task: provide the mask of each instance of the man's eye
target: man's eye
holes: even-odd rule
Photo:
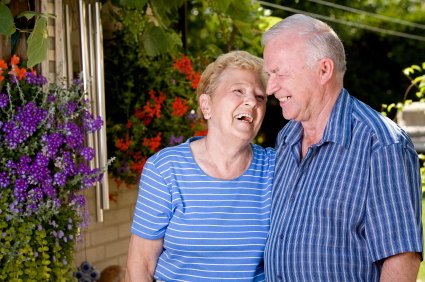
[[[258,95],[257,98],[258,101],[265,101],[265,96],[261,95]]]
[[[237,89],[233,91],[240,93],[242,93],[244,92],[240,89]]]

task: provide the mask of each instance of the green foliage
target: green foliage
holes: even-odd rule
[[[12,35],[13,31],[13,27],[14,21],[11,13],[8,7],[2,3],[0,3],[0,19],[2,19],[0,22],[0,34],[5,34],[3,35],[8,36]]]
[[[47,19],[48,17],[56,19],[55,15],[46,14],[42,13],[38,13],[31,11],[25,11],[19,14],[17,18],[25,17],[29,20],[36,16],[36,23],[34,29],[31,31],[26,30],[22,30],[15,25],[14,20],[10,11],[8,7],[2,3],[0,3],[0,34],[6,35],[6,40],[17,30],[20,32],[29,32],[30,34],[28,41],[28,49],[27,53],[28,57],[28,67],[30,68],[43,61],[47,58],[47,53],[49,41],[49,37],[47,27]],[[11,39],[17,42],[19,38],[20,33]],[[16,44],[14,44],[12,48],[16,48]]]
[[[100,174],[105,172],[106,167],[87,171],[82,154],[84,135],[98,130],[98,126],[91,126],[93,120],[88,113],[90,102],[85,100],[81,86],[81,81],[75,79],[69,88],[65,84],[67,78],[59,78],[59,74],[54,82],[43,87],[47,80],[30,72],[24,75],[25,69],[18,67],[19,58],[13,55],[11,66],[0,60],[1,67],[13,69],[12,73],[4,72],[0,86],[5,94],[1,94],[2,102],[0,109],[0,124],[2,131],[0,142],[0,174],[1,179],[0,198],[0,281],[77,281],[72,276],[75,244],[82,241],[81,229],[86,228],[89,223],[89,219],[84,197],[76,194],[84,188],[88,189],[94,182],[99,180]],[[4,125],[12,124],[20,135],[26,131],[20,129],[30,120],[35,120],[35,115],[42,115],[44,117],[35,124],[31,134],[24,137],[13,145],[9,142],[10,138]],[[49,146],[48,138],[54,134],[63,138],[70,135],[74,137],[78,135],[80,139],[73,144],[60,141],[58,150],[55,154]],[[30,116],[22,114],[29,105],[34,109],[42,110]],[[27,181],[18,196],[18,180]],[[56,180],[56,175],[65,174],[66,168],[68,171],[62,183]],[[36,162],[42,155],[44,164]],[[6,96],[7,104],[3,104]],[[16,114],[21,114],[20,119]]]
[[[37,21],[35,25],[34,30],[31,34],[28,39],[28,53],[27,51],[28,59],[27,66],[32,67],[37,64],[47,59],[47,53],[49,42],[49,38],[47,30],[47,19],[43,17]]]

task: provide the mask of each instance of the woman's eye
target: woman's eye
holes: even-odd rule
[[[240,93],[242,93],[244,92],[240,89],[237,89],[233,91]]]
[[[265,96],[261,95],[258,95],[257,98],[258,101],[265,101]]]

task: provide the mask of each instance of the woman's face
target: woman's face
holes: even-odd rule
[[[209,133],[217,133],[224,137],[236,138],[250,142],[255,138],[262,123],[265,114],[266,104],[266,99],[265,88],[259,75],[249,70],[228,68],[223,71],[220,77],[220,81],[213,98],[209,100],[209,112],[212,118],[208,120]]]

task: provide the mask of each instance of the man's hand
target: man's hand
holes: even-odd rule
[[[406,252],[389,257],[385,259],[381,273],[380,282],[415,282],[416,280],[421,260],[420,254],[415,252]]]
[[[163,250],[163,245],[164,239],[163,237],[159,239],[155,240],[150,240],[142,238],[132,234],[131,240],[130,242],[127,263],[126,276],[125,281],[128,282],[136,281],[141,282],[152,282],[158,259]]]

